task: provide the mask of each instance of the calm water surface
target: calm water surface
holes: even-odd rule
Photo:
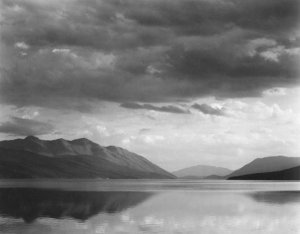
[[[237,234],[250,233],[275,233],[281,234],[300,233],[300,182],[294,182],[208,181],[174,180],[145,180],[141,181],[127,180],[102,181],[98,180],[54,180],[18,181],[6,180],[8,181],[0,181],[0,233],[40,234],[47,233],[59,234],[106,233],[110,234],[119,233],[160,233],[193,234],[206,233],[210,234],[219,233]]]

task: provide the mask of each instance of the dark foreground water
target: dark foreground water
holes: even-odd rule
[[[0,233],[41,234],[46,233],[61,234],[106,233],[110,234],[119,233],[153,233],[212,234],[216,233],[229,234],[260,233],[265,234],[269,233],[288,234],[292,233],[300,234],[300,182],[255,182],[233,181],[209,181],[169,180],[161,181],[145,180],[141,181],[127,180],[106,181],[84,180],[61,180],[9,181],[0,181]]]

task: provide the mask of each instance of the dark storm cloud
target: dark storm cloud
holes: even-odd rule
[[[74,0],[70,4],[66,1],[45,3],[34,1],[15,1],[4,1],[4,5],[10,9],[17,5],[21,8],[20,12],[13,14],[5,13],[9,25],[13,24],[14,29],[5,31],[4,39],[24,40],[33,45],[65,45],[88,46],[95,48],[108,49],[135,48],[139,46],[147,46],[167,43],[170,38],[169,34],[186,35],[201,35],[218,34],[231,28],[236,27],[272,34],[284,33],[297,27],[299,5],[297,0],[250,0],[240,1],[236,0],[222,1],[216,1],[190,0],[186,1],[174,0],[158,0],[150,1],[146,0],[138,1],[133,0],[121,1],[100,1],[88,0],[83,2]]]
[[[0,125],[0,132],[10,134],[16,136],[40,135],[48,134],[53,132],[54,128],[51,124],[34,120],[30,119],[20,118],[16,117],[12,117],[10,121],[5,122]]]
[[[164,1],[157,0],[153,1],[128,1],[124,3],[128,9],[125,14],[128,18],[133,19],[140,24],[148,26],[169,27],[174,28],[176,32],[185,35],[189,34],[200,35],[219,33],[233,27],[239,27],[252,30],[266,32],[273,34],[293,29],[299,24],[297,22],[299,10],[299,3],[295,0],[266,0],[262,1],[256,0],[253,1],[249,0],[241,1],[237,0],[221,1],[200,1],[194,0],[182,1],[170,0]]]
[[[16,0],[12,1],[4,1],[3,5],[7,8],[4,14],[5,18],[3,32],[3,40],[7,43],[13,43],[19,40],[23,40],[32,46],[79,46],[110,51],[135,48],[139,46],[149,46],[158,44],[162,41],[165,42],[168,37],[168,29],[160,28],[155,29],[147,27],[141,27],[134,22],[127,19],[122,15],[123,7],[116,3],[116,1],[96,1],[88,0],[84,2],[79,0],[58,2],[54,1],[49,2],[27,1],[21,1]]]
[[[192,105],[192,108],[196,109],[205,114],[212,115],[223,116],[225,115],[224,110],[220,108],[216,108],[204,103],[202,104],[201,104],[196,103]]]
[[[289,54],[284,51],[279,55],[273,55],[278,56],[275,60],[264,57],[262,53],[258,52],[254,55],[243,55],[243,47],[238,44],[224,44],[211,49],[202,48],[194,50],[184,50],[180,48],[175,49],[170,53],[169,60],[170,67],[168,69],[168,73],[178,80],[185,79],[194,85],[194,89],[190,89],[190,93],[196,95],[212,95],[216,97],[240,97],[259,96],[262,90],[267,89],[271,87],[293,85],[299,82],[298,73],[299,75],[299,68],[297,64],[300,58],[297,54]],[[273,53],[268,48],[263,51]],[[274,47],[275,50],[280,47]]]
[[[189,110],[186,110],[176,106],[171,105],[163,106],[156,106],[149,104],[148,104],[128,103],[130,102],[126,103],[123,103],[119,106],[130,109],[141,109],[152,110],[162,112],[166,112],[178,114],[188,114],[190,113]]]
[[[213,96],[218,98],[259,96],[263,90],[274,87],[284,87],[298,85],[299,38],[297,34],[299,18],[299,4],[297,0],[213,0],[209,1],[203,0],[150,0],[102,1],[98,0],[76,1],[67,1],[3,0],[1,8],[1,68],[0,93],[2,102],[13,104],[18,106],[35,105],[56,108],[69,108],[81,111],[91,111],[90,102],[106,100],[117,102],[170,102],[194,97]]]

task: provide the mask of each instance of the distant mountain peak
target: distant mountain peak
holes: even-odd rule
[[[63,138],[59,138],[57,139],[52,140],[55,141],[68,141]]]
[[[276,156],[271,156],[259,157],[253,160],[254,161],[262,160],[269,159],[273,159],[276,158],[274,159],[278,158],[276,159],[285,158],[288,156],[278,155],[274,155]]]
[[[232,172],[231,170],[226,168],[213,166],[207,165],[197,165],[189,167],[179,170],[172,173],[178,177],[197,177],[202,178],[213,175],[221,176],[225,176],[231,173]]]
[[[75,139],[70,142],[75,143],[84,144],[89,143],[96,144],[96,143],[86,138],[77,138],[79,139]]]
[[[40,140],[38,137],[31,135],[26,137],[23,139],[28,140],[34,140],[32,141]]]
[[[18,139],[21,140],[37,142],[59,143],[66,144],[77,144],[81,145],[92,144],[98,144],[86,138],[80,138],[72,140],[68,140],[63,138],[59,138],[51,140],[44,140],[39,138],[35,136],[30,136],[32,135],[28,136],[23,139]]]

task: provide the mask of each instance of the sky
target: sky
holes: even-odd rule
[[[299,25],[300,5],[298,0],[107,0],[51,0],[0,0],[0,140],[20,138],[30,135],[49,140],[59,138],[71,140],[77,138],[87,138],[103,146],[116,145],[142,155],[162,167],[171,171],[199,164],[213,165],[236,169],[255,158],[276,155],[282,155],[300,157],[300,78],[300,29]]]

